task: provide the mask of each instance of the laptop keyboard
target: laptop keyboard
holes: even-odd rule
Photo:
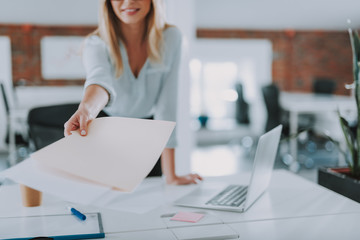
[[[247,190],[247,186],[233,185],[229,185],[229,186],[225,188],[225,189],[210,200],[205,204],[220,206],[228,206],[237,207],[241,205],[244,201],[246,196]]]

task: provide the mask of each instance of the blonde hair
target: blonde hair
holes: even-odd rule
[[[122,39],[122,33],[120,27],[119,20],[114,11],[111,4],[111,0],[101,0],[98,28],[92,33],[89,35],[98,35],[102,39],[103,39],[108,46],[110,51],[110,56],[115,68],[115,76],[118,77],[123,73],[123,64],[119,44]],[[162,0],[152,0],[150,11],[146,17],[147,24],[144,39],[147,43],[147,50],[150,61],[157,62],[161,62],[162,51],[161,47],[163,42],[163,30],[170,26],[165,21],[165,10]]]

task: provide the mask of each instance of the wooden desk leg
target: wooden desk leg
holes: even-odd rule
[[[20,188],[22,200],[22,203],[24,207],[36,207],[41,205],[42,201],[42,192],[36,190],[25,185],[21,184],[20,183]]]

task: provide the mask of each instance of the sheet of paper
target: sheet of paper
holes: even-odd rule
[[[164,182],[154,181],[156,182],[146,181],[140,185],[131,193],[125,193],[117,191],[112,190],[103,195],[98,199],[92,202],[91,205],[104,208],[115,210],[135,213],[142,214],[158,207],[165,204],[164,194],[161,190]]]
[[[58,197],[63,200],[76,203],[114,210],[142,214],[152,210],[164,203],[164,197],[159,189],[164,182],[154,181],[147,181],[140,185],[131,193],[114,190],[107,186],[105,186],[70,175],[63,172],[50,170],[39,165],[39,163],[33,159],[29,158],[24,160],[20,163],[4,171],[0,172],[0,178],[7,178],[43,192]]]
[[[41,164],[48,167],[58,169],[77,176],[125,191],[131,192],[144,179],[154,166],[165,146],[175,126],[175,122],[114,117],[94,119],[89,126],[88,133],[86,137],[81,136],[75,133],[56,142],[32,154],[32,158],[36,160]]]
[[[8,178],[18,183],[24,184],[30,187],[38,190],[58,197],[64,200],[77,203],[88,205],[96,199],[98,199],[106,193],[110,191],[110,188],[99,185],[77,178],[73,178],[68,175],[59,175],[60,172],[46,171],[38,166],[39,164],[33,159],[29,158],[24,160],[18,164],[0,173],[0,177],[4,178]]]

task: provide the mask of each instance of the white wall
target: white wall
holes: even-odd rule
[[[217,28],[221,27],[228,28],[265,29],[322,29],[345,30],[347,27],[346,19],[352,19],[352,28],[360,28],[360,13],[359,15],[360,4],[360,0],[304,0],[300,1],[278,0],[269,1],[265,0],[193,0],[195,9],[185,9],[180,6],[183,0],[167,0],[168,5],[178,5],[180,11],[173,10],[177,15],[181,15],[184,21],[188,23],[189,12],[195,12],[194,17],[190,16],[192,23],[200,27],[208,27]],[[85,24],[93,25],[97,23],[97,18],[98,0],[0,0],[0,23],[25,23],[48,24],[68,24],[72,25]],[[186,2],[185,6],[189,6]]]
[[[196,4],[196,25],[199,27],[222,28],[268,29],[317,29],[340,30],[347,30],[347,19],[352,19],[352,28],[360,28],[360,13],[359,15],[360,4],[360,0],[305,0],[299,1],[277,0],[195,0]]]
[[[194,145],[194,137],[190,127],[190,87],[189,56],[195,36],[195,30],[193,9],[194,1],[192,0],[180,0],[182,1],[166,0],[166,10],[168,22],[177,26],[181,31],[183,35],[183,48],[182,63],[180,69],[179,83],[178,114],[177,132],[179,141],[179,145],[176,151],[176,172],[179,174],[185,174],[190,172],[191,165],[190,162],[191,152]],[[187,13],[187,17],[185,19],[183,13]]]
[[[23,24],[25,23],[53,25],[97,25],[98,7],[98,0],[0,0],[0,23],[16,23]]]

